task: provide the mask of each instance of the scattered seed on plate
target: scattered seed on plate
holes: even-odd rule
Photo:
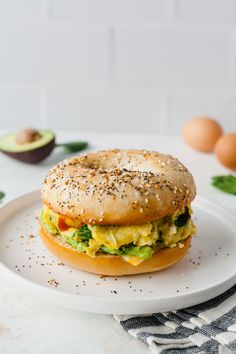
[[[50,279],[49,281],[48,279],[48,284],[52,286],[57,287],[59,286],[59,282],[54,279]]]

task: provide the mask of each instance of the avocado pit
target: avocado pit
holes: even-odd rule
[[[35,141],[39,140],[42,136],[39,131],[32,129],[28,128],[30,129],[25,129],[20,131],[16,133],[16,138],[15,136],[16,143],[21,145],[22,144],[30,143]]]

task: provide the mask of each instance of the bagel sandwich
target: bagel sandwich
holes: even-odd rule
[[[174,264],[184,256],[190,247],[192,236],[197,232],[191,217],[192,213],[191,203],[197,193],[193,177],[184,165],[172,156],[145,150],[113,150],[93,152],[67,159],[52,168],[43,182],[42,195],[43,208],[39,216],[40,235],[47,248],[55,255],[65,263],[85,271],[105,275],[116,276],[152,272],[166,268]]]

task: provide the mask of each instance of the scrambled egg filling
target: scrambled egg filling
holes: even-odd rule
[[[139,225],[119,226],[109,226],[87,225],[80,227],[76,226],[76,221],[59,215],[55,213],[45,205],[40,216],[41,223],[46,230],[51,233],[58,236],[62,241],[67,243],[80,252],[84,252],[91,257],[95,257],[99,253],[105,253],[122,256],[124,260],[134,265],[138,265],[146,259],[151,257],[155,250],[166,247],[183,247],[181,241],[196,233],[196,229],[191,218],[191,207],[186,207],[169,216],[163,218],[152,222]]]

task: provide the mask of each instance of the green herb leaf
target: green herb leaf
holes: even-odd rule
[[[1,201],[5,196],[5,193],[1,191],[0,192],[0,203]]]
[[[178,227],[182,227],[186,225],[190,217],[190,215],[188,209],[186,208],[184,213],[179,215],[175,221],[174,220],[174,224]]]
[[[75,235],[73,236],[78,236],[81,238],[79,239],[86,240],[90,240],[88,239],[92,238],[92,234],[88,227],[86,226],[88,225],[85,225],[80,228],[80,229],[75,231]]]
[[[222,191],[230,194],[236,195],[236,176],[230,175],[226,175],[228,176],[216,176],[212,177],[212,185]]]
[[[56,144],[57,147],[63,147],[65,152],[68,153],[75,153],[83,150],[87,148],[88,147],[88,143],[86,142],[70,142],[68,143],[64,143]]]

